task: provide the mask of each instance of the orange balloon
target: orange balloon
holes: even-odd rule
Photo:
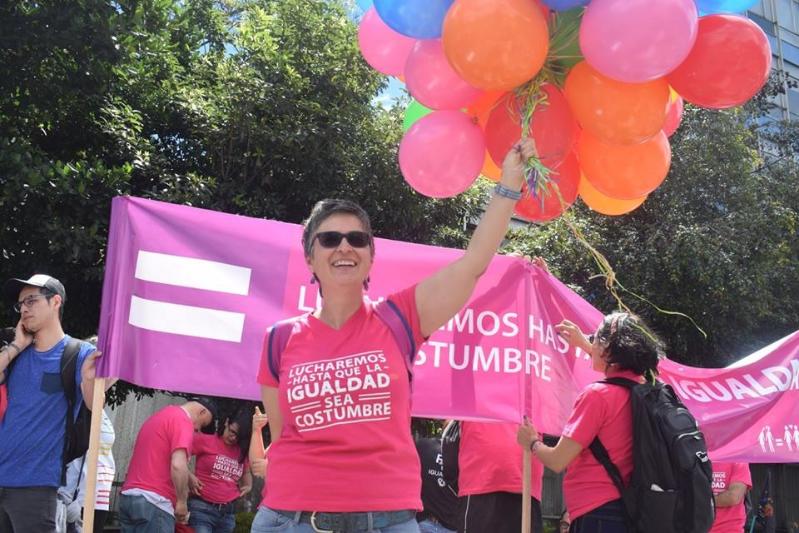
[[[583,175],[581,179],[578,191],[580,196],[586,205],[594,211],[607,215],[616,216],[628,213],[632,211],[638,207],[646,200],[646,196],[637,199],[629,200],[616,199],[606,196],[593,187],[588,179]]]
[[[670,167],[671,151],[667,136],[662,131],[649,140],[635,145],[617,145],[604,143],[584,130],[578,143],[578,157],[585,176],[600,193],[615,199],[632,200],[644,197],[657,188],[664,180]]]
[[[502,171],[500,167],[495,163],[487,151],[486,150],[485,156],[484,163],[483,167],[481,171],[481,175],[493,181],[497,182],[500,180]]]
[[[456,0],[450,7],[444,20],[442,37],[445,53],[450,64],[463,79],[476,87],[488,90],[510,90],[533,78],[541,69],[547,56],[549,36],[547,22],[538,4],[529,0]]]
[[[669,84],[663,78],[643,83],[624,83],[602,75],[583,60],[573,68],[567,77],[565,85],[565,93],[575,116],[583,128],[588,130],[597,137],[609,143],[620,144],[636,144],[651,138],[661,131],[665,122],[670,96]]]

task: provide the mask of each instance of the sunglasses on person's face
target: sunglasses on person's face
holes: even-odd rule
[[[335,248],[339,246],[343,239],[346,239],[350,246],[357,248],[363,248],[369,246],[370,242],[370,237],[368,233],[361,231],[352,231],[345,233],[334,231],[324,231],[316,234],[315,237],[323,248]]]

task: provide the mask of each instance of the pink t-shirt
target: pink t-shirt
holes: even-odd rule
[[[523,450],[516,441],[517,423],[508,423],[461,422],[461,439],[459,449],[459,496],[463,496],[499,492],[522,493]],[[540,501],[542,488],[543,465],[533,456],[531,480],[531,495]]]
[[[611,384],[592,383],[578,395],[572,412],[564,428],[563,435],[575,441],[584,448],[568,466],[563,483],[564,500],[573,520],[606,503],[622,497],[604,468],[595,458],[588,447],[597,435],[607,450],[611,460],[619,469],[625,484],[629,482],[633,467],[632,413],[629,389]],[[608,372],[609,377],[622,377],[641,382],[641,377],[629,371]]]
[[[167,406],[154,414],[144,422],[138,434],[122,491],[137,488],[154,492],[170,500],[176,506],[176,493],[171,476],[171,457],[174,450],[185,449],[188,456],[191,449],[194,430],[193,423],[187,412],[179,406]]]
[[[751,489],[752,483],[750,470],[747,463],[730,463],[712,462],[713,474],[712,488],[714,494],[718,494],[729,489],[730,485],[734,483],[742,483],[747,486],[747,490]],[[716,518],[709,533],[724,533],[743,530],[746,520],[745,502],[741,501],[737,506],[716,507]]]
[[[227,446],[220,436],[195,433],[191,452],[196,456],[195,474],[203,485],[200,496],[205,501],[222,504],[231,502],[239,497],[239,481],[248,467],[248,458],[240,463],[241,450],[238,445]]]
[[[410,383],[404,358],[388,326],[374,312],[372,304],[366,302],[338,331],[309,314],[299,320],[281,356],[279,386],[269,370],[266,355],[262,355],[258,382],[268,387],[278,387],[283,424],[280,439],[269,448],[264,505],[277,510],[339,512],[415,509],[421,510],[421,466],[410,431],[411,409]],[[390,297],[410,324],[417,347],[423,341],[416,307],[414,286]]]

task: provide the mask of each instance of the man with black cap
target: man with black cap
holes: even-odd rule
[[[163,408],[144,422],[138,434],[120,498],[119,519],[123,533],[174,533],[176,522],[187,523],[188,519],[189,473],[188,464],[194,432],[212,423],[217,414],[216,404],[211,398],[198,397],[190,400],[181,406],[174,405]]]
[[[0,383],[6,382],[8,394],[7,409],[0,423],[0,533],[52,533],[55,529],[57,489],[61,483],[68,403],[61,375],[61,360],[66,348],[76,342],[63,332],[61,323],[66,297],[64,286],[55,278],[41,273],[26,279],[10,279],[4,285],[4,293],[20,316],[15,329],[14,340],[0,350]],[[70,416],[75,416],[82,400],[91,408],[97,353],[91,344],[78,341],[75,371],[75,412]]]

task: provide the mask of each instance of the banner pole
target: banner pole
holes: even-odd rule
[[[532,452],[528,446],[523,453],[523,483],[522,506],[522,516],[521,533],[530,533],[532,521],[531,488],[532,464]],[[530,307],[533,296],[533,277],[535,270],[531,268],[532,264],[527,261],[523,287],[524,293],[523,303],[524,315],[526,317],[530,315]],[[523,394],[523,412],[528,418],[532,411],[532,395],[530,379],[522,373],[523,384],[522,388]],[[524,350],[530,347],[531,339],[526,327],[524,327]],[[527,319],[523,322],[527,325]]]
[[[522,522],[521,533],[530,533],[531,529],[532,517],[531,494],[531,469],[532,453],[529,449],[525,449],[523,457],[523,478],[522,511]]]
[[[96,487],[101,424],[103,407],[105,402],[105,386],[106,378],[96,377],[94,381],[94,390],[93,394],[90,439],[86,462],[88,467],[85,480],[86,486],[83,513],[83,531],[93,531],[96,496]]]

